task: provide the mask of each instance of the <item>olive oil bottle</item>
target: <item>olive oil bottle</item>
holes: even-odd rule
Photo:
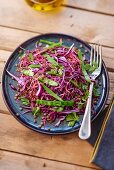
[[[43,11],[48,11],[54,9],[58,7],[62,4],[63,0],[25,0],[28,4],[29,5],[36,10]]]

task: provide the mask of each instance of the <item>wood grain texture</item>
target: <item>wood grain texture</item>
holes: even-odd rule
[[[40,12],[38,12],[32,9],[22,0],[18,1],[19,0],[12,0],[9,4],[9,0],[0,0],[1,7],[0,14],[0,25],[12,27],[20,29],[27,30],[34,32],[42,33],[53,32],[58,32],[70,34],[81,38],[82,39],[87,41],[92,42],[103,44],[107,46],[111,46],[114,47],[114,39],[111,37],[114,37],[114,17],[98,14],[76,9],[74,9],[63,7],[58,11],[59,10],[51,11],[46,13]]]
[[[99,43],[103,45],[103,58],[109,71],[110,81],[110,90],[108,104],[114,92],[114,38],[114,0],[93,0],[95,1],[88,0],[82,1],[84,0],[66,0],[60,10],[51,11],[46,13],[38,12],[33,10],[22,0],[11,0],[9,4],[9,0],[0,0],[0,75],[1,75],[6,61],[11,53],[18,45],[24,41],[29,38],[37,35],[41,33],[54,32],[59,32],[68,34],[73,35],[91,43]],[[92,151],[92,147],[85,141],[79,140],[77,133],[73,133],[68,135],[51,136],[45,135],[38,133],[32,131],[23,126],[14,119],[9,113],[3,101],[2,94],[2,90],[0,85],[0,149],[0,170],[16,170],[14,169],[21,170],[37,170],[35,169],[43,170],[44,168],[48,170],[87,170],[98,169],[96,166],[89,163],[90,156]],[[1,76],[0,77],[0,83],[1,81]],[[73,8],[67,7],[69,6]]]
[[[58,161],[53,161],[45,159],[38,158],[26,155],[16,153],[0,150],[0,169],[3,170],[45,170],[43,169],[48,170],[93,170],[93,168],[82,167],[77,165],[73,165],[65,163],[57,162]]]
[[[10,55],[11,53],[10,51],[13,51],[16,47],[24,41],[34,36],[38,35],[37,33],[33,33],[26,31],[19,30],[10,28],[2,27],[0,27],[0,49],[6,49],[4,50],[0,50],[0,75],[2,75],[2,73],[5,63]],[[103,47],[103,59],[106,65],[109,70],[114,70],[114,49],[112,48]],[[0,85],[0,98],[1,102],[0,109],[1,112],[9,114],[9,113],[4,103],[2,96],[2,90]],[[110,79],[111,81],[110,88],[111,86],[110,90],[109,99],[108,104],[110,100],[113,92],[113,85],[114,87],[113,78],[113,73],[110,73]],[[5,51],[7,50],[11,50],[9,51]]]
[[[92,151],[92,147],[91,146],[88,142],[80,140],[78,137],[77,133],[73,133],[68,135],[64,135],[54,136],[40,134],[30,130],[23,126],[14,119],[11,115],[1,114],[0,115],[0,148],[2,149],[9,150],[21,153],[32,155],[39,157],[46,158],[53,160],[62,161],[68,163],[90,167],[97,167],[89,163],[90,155]]]
[[[12,28],[0,27],[0,49],[2,49],[12,51],[18,46],[25,41],[30,38],[34,36],[40,35],[37,33],[32,33],[27,31],[17,30]],[[103,47],[103,59],[106,64],[106,65],[109,69],[113,69],[114,71],[114,48],[111,48]],[[0,51],[0,61],[4,61],[3,62],[7,60],[7,59],[10,54],[9,55],[7,51],[5,55],[5,52]]]
[[[66,5],[70,7],[79,8],[83,10],[87,10],[100,13],[108,14],[110,15],[114,15],[114,1],[112,0],[93,0],[95,1],[87,0],[78,0],[80,1],[76,0],[64,0],[64,5]]]
[[[11,50],[13,50],[22,43],[28,39],[34,36],[40,35],[37,33],[33,33],[19,30],[15,29],[8,28],[4,27],[0,27],[0,49],[9,50],[13,51]]]

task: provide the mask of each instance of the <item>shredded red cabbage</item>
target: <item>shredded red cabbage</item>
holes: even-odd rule
[[[48,121],[50,123],[55,122],[55,126],[59,126],[62,121],[66,119],[66,116],[74,112],[78,115],[83,114],[85,109],[86,103],[88,96],[88,90],[89,84],[84,75],[82,71],[82,67],[81,63],[87,61],[81,61],[78,56],[78,49],[72,43],[71,47],[67,47],[63,45],[56,46],[56,43],[52,42],[55,46],[51,48],[50,46],[46,47],[39,47],[37,42],[35,48],[31,51],[26,50],[22,47],[20,48],[24,51],[19,59],[19,62],[17,66],[17,72],[19,76],[14,75],[7,70],[7,73],[17,81],[17,87],[10,86],[14,90],[18,89],[16,96],[16,100],[22,100],[22,108],[27,109],[23,114],[30,112],[36,116],[42,115],[42,119],[41,126],[45,126]],[[54,102],[57,101],[57,96],[63,101],[72,101],[75,103],[71,106],[68,106],[61,102],[59,106],[54,106]],[[38,104],[36,100],[42,100],[42,104]],[[44,85],[49,89],[45,89],[43,85]],[[51,106],[51,101],[53,101],[53,106]]]

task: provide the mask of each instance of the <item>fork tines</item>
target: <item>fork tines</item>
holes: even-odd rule
[[[91,47],[91,52],[90,61],[90,65],[92,65],[92,63],[96,63],[99,69],[101,70],[102,60],[102,46],[99,44],[93,44]]]

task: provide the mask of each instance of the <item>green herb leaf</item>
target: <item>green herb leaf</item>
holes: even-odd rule
[[[64,106],[63,105],[59,107],[55,107],[54,106],[53,111],[58,112],[62,112],[64,110]],[[62,104],[62,103],[61,102],[61,104]]]
[[[79,102],[78,105],[78,109],[82,109],[85,103],[86,102]]]
[[[58,62],[56,62],[56,60],[52,57],[51,57],[47,54],[42,55],[45,56],[48,61],[55,66],[58,66]]]
[[[95,85],[93,88],[93,95],[96,97],[100,96],[100,92],[99,92],[97,87]]]
[[[47,71],[48,74],[53,75],[60,76],[60,78],[63,74],[63,67],[60,67],[59,69],[55,67],[49,71]],[[59,68],[59,65],[58,66]]]
[[[88,98],[89,94],[89,92],[87,88],[85,91],[84,89],[84,96],[81,97],[81,101],[82,101],[81,105],[83,104],[83,106],[86,102]],[[79,105],[81,104],[79,103],[78,103]],[[80,107],[81,107],[81,106],[80,106]]]
[[[70,80],[71,83],[77,87],[78,87],[78,85],[76,81],[72,80]]]
[[[32,68],[40,68],[42,66],[39,64],[30,64],[29,67]]]
[[[95,71],[95,70],[97,67],[97,63],[95,62],[93,62],[92,65],[88,64],[84,64],[84,66],[85,70],[91,73],[94,71]]]
[[[83,90],[87,90],[88,89],[88,85],[82,84],[82,88]]]
[[[50,48],[48,49],[53,48],[57,46],[61,46],[62,44],[62,42],[56,42],[58,43],[54,43],[47,48]]]
[[[46,78],[45,78],[41,81],[52,86],[58,86],[58,83],[50,79]]]
[[[48,74],[53,75],[58,75],[57,70],[56,69],[52,69],[49,71],[47,71]]]
[[[43,84],[42,83],[43,88],[47,91],[46,92],[58,100],[62,101],[62,99],[50,89],[46,86]]]
[[[79,104],[78,102],[78,109],[82,109],[84,104]]]
[[[24,97],[21,97],[22,104],[28,106],[30,103],[28,99]]]
[[[63,69],[61,68],[58,69],[58,73],[61,77],[63,74]]]
[[[82,56],[83,52],[82,54],[81,50],[78,50],[78,56],[81,61],[82,61],[81,64],[83,74],[86,80],[86,81],[91,82],[90,79],[90,78],[85,68]]]
[[[34,57],[31,52],[28,57],[30,61],[33,61]]]
[[[82,71],[85,78],[87,82],[91,82],[90,78],[86,70],[85,69],[83,62],[82,65]]]
[[[72,113],[68,115],[67,114],[66,121],[70,121],[74,120],[74,115]]]
[[[65,109],[63,107],[59,107],[59,109],[58,107],[56,111],[59,112],[63,111]]]
[[[82,83],[79,83],[78,85],[78,89],[79,87],[81,90],[82,86]]]
[[[74,126],[76,122],[74,120],[69,122],[68,121],[68,126],[71,127],[73,127]]]
[[[51,100],[39,100],[38,98],[36,102],[37,104],[39,104],[39,105],[56,106],[61,107],[57,109],[59,113],[59,111],[62,111],[63,109],[62,107],[64,107],[64,106],[73,106],[74,105],[74,101],[71,100],[71,101],[51,101]],[[61,106],[62,106],[62,107]]]
[[[85,95],[84,97],[87,101],[89,94],[88,88],[86,91],[85,89],[84,95]]]
[[[56,44],[54,42],[43,39],[40,39],[41,44],[42,43],[49,44],[49,45]]]
[[[28,76],[33,76],[34,74],[35,73],[31,71],[33,70],[26,70],[24,69],[23,68],[22,73]]]
[[[82,62],[83,60],[83,56],[82,58],[83,52],[82,54],[81,50],[78,50],[78,57]]]
[[[84,67],[86,71],[89,71],[90,70],[92,66],[91,65],[87,63],[88,64],[84,64]]]
[[[86,102],[87,100],[85,97],[85,96],[81,98],[83,102]]]
[[[40,108],[39,107],[35,107],[32,112],[35,116],[39,116],[40,114]]]
[[[77,120],[78,121],[79,120],[79,116],[76,116],[78,115],[74,112],[70,113],[66,118],[66,121]]]
[[[79,120],[79,116],[76,116],[78,115],[74,112],[72,113],[68,115],[67,114],[66,121],[68,122],[68,126],[74,126],[76,122],[80,121]]]

